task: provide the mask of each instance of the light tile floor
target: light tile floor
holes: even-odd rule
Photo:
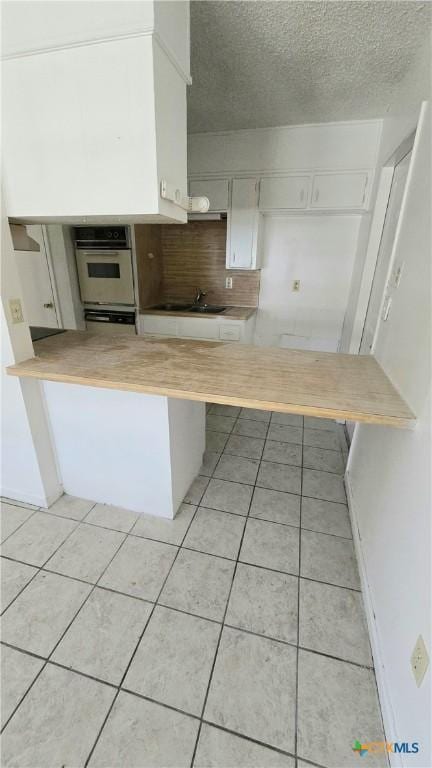
[[[207,418],[207,449],[200,475],[190,489],[174,522],[64,496],[48,512],[6,501],[2,504],[2,766],[103,766],[107,768],[272,768],[312,765],[340,768],[357,765],[358,757],[352,750],[354,740],[383,740],[382,725],[342,476],[346,455],[341,428],[333,421],[222,406],[210,406]],[[368,765],[386,765],[385,758],[369,754]]]

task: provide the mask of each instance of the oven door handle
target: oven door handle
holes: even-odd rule
[[[80,253],[81,253],[85,256],[117,256],[119,255],[119,251],[108,250],[104,251],[97,251],[93,250],[89,251],[82,251],[81,249]]]

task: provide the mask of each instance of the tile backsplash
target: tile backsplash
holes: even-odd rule
[[[258,306],[260,271],[230,270],[225,269],[226,249],[226,220],[214,221],[191,222],[186,225],[161,225],[161,245],[163,265],[163,292],[165,300],[192,300],[198,287],[207,292],[205,303],[241,306]],[[225,277],[232,277],[232,289],[225,289]]]

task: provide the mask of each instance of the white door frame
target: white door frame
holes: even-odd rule
[[[64,327],[62,316],[58,292],[52,255],[46,225],[41,226],[43,240],[47,261],[48,270],[50,279],[55,310],[59,329]]]
[[[365,260],[359,291],[351,338],[348,351],[353,354],[359,353],[362,340],[372,287],[389,201],[395,167],[412,148],[415,136],[415,130],[407,138],[403,140],[396,150],[383,164],[379,180],[375,204],[373,211]],[[377,329],[375,329],[374,340],[375,341]]]
[[[370,353],[374,353],[378,331],[381,324],[383,308],[388,284],[394,264],[394,257],[407,197],[407,189],[409,184],[412,155],[411,158],[401,202],[398,220],[393,241],[382,295]],[[413,131],[406,139],[405,138],[384,164],[383,169],[391,169],[391,181],[387,199],[386,214],[390,199],[393,179],[396,166],[413,150],[416,131]],[[384,218],[378,249],[376,253],[375,263],[371,281],[368,301],[364,318],[363,326],[359,350],[360,350],[365,329],[368,309],[377,266],[381,243],[384,232],[386,216]]]

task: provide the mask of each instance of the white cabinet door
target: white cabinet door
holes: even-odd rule
[[[353,172],[350,173],[318,174],[314,176],[312,195],[311,202],[311,207],[317,209],[345,209],[349,208],[356,209],[365,207],[368,178],[368,172]]]
[[[52,328],[61,327],[56,309],[56,303],[53,288],[53,277],[50,272],[44,237],[41,225],[27,225],[26,229],[31,238],[37,241],[40,247],[40,251],[18,251],[14,252],[22,289],[25,321],[30,325]]]
[[[179,336],[189,338],[212,339],[219,339],[219,325],[217,319],[213,318],[187,318],[181,318],[179,322]]]
[[[189,196],[204,196],[208,198],[210,202],[209,212],[224,212],[228,210],[229,206],[229,179],[213,179],[209,180],[191,180],[189,183]]]
[[[257,206],[257,179],[253,178],[232,179],[232,198],[229,219],[229,230],[227,260],[227,269],[257,269],[258,222],[259,216]]]
[[[239,324],[241,323],[232,324],[234,323],[228,323],[223,321],[220,326],[219,337],[221,340],[234,341],[239,341],[241,338],[242,332],[242,328],[241,326],[245,323]]]
[[[277,178],[262,178],[260,183],[259,210],[292,209],[302,209],[306,207],[308,200],[309,185],[310,181],[308,176],[289,176]]]
[[[139,330],[140,334],[147,334],[145,333],[167,336],[177,336],[178,328],[178,318],[172,316],[168,317],[164,317],[160,315],[140,315]]]

